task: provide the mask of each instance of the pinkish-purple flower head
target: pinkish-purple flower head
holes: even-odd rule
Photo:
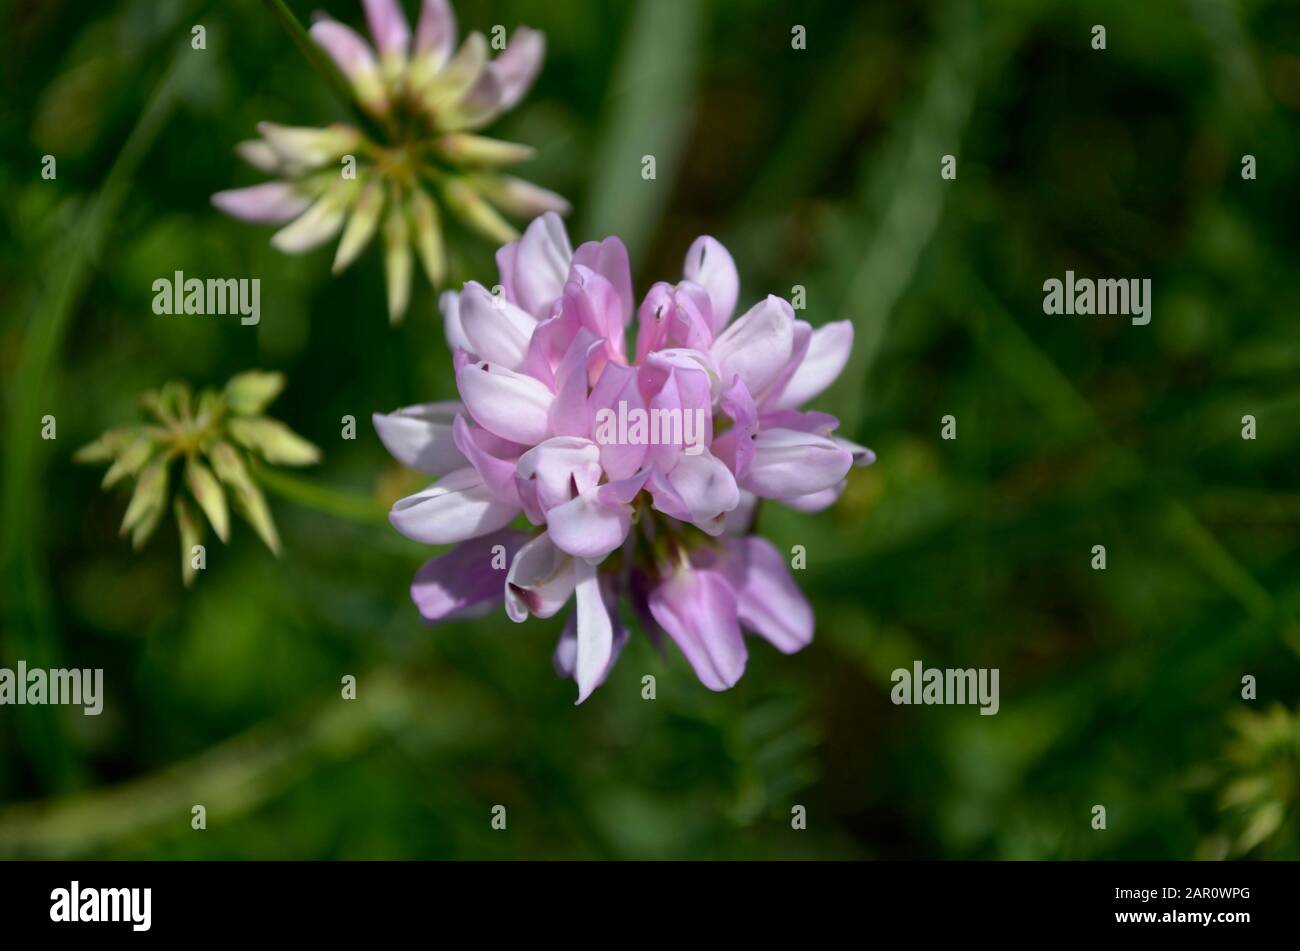
[[[323,15],[311,26],[310,35],[343,75],[359,108],[371,121],[366,130],[347,123],[312,129],[260,122],[258,139],[241,143],[237,151],[251,166],[276,178],[259,185],[219,192],[211,198],[218,209],[243,220],[280,226],[271,243],[286,254],[304,253],[339,235],[333,268],[336,274],[350,265],[379,233],[383,236],[390,321],[400,320],[408,307],[414,257],[434,287],[441,287],[447,270],[442,211],[497,245],[519,236],[503,214],[527,220],[546,211],[568,212],[568,203],[558,195],[503,173],[502,169],[532,156],[532,148],[481,136],[476,132],[519,103],[536,78],[546,50],[542,33],[518,27],[493,60],[484,34],[472,32],[457,49],[456,21],[448,0],[421,0],[419,19],[413,31],[398,0],[361,0],[373,44],[350,27]]]
[[[844,368],[852,343],[852,324],[837,321],[814,330],[786,301],[770,295],[735,317],[740,285],[732,256],[713,237],[699,237],[688,250],[681,282],[657,284],[635,305],[626,248],[616,237],[572,248],[560,218],[546,213],[496,254],[501,278],[496,294],[474,281],[441,297],[446,335],[453,350],[459,402],[420,405],[373,417],[383,443],[400,462],[438,478],[428,489],[395,503],[389,521],[415,541],[459,546],[423,566],[412,595],[427,620],[442,620],[482,604],[494,590],[511,618],[548,617],[575,603],[554,658],[557,670],[577,681],[580,703],[603,681],[627,638],[617,605],[627,597],[649,631],[671,637],[705,685],[718,691],[734,685],[743,673],[748,652],[742,630],[757,634],[788,654],[811,641],[814,617],[775,546],[747,532],[758,499],[771,499],[804,511],[822,510],[838,498],[850,467],[873,462],[872,452],[835,436],[836,418],[800,408],[830,385]]]

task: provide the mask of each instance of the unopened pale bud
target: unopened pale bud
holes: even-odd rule
[[[285,378],[282,373],[255,370],[241,373],[230,379],[225,388],[225,396],[228,407],[235,415],[250,416],[260,414],[284,390]],[[200,405],[200,412],[210,410],[210,406]]]

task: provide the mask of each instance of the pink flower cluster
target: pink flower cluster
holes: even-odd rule
[[[560,218],[546,213],[496,254],[501,278],[497,294],[473,281],[440,299],[461,401],[420,405],[373,417],[382,442],[401,463],[439,478],[432,486],[394,504],[389,521],[414,541],[457,546],[421,567],[412,585],[412,597],[426,619],[439,620],[482,609],[502,597],[511,619],[554,616],[573,596],[577,602],[554,655],[558,672],[576,679],[581,703],[603,681],[627,639],[618,606],[625,596],[652,637],[671,637],[707,687],[722,691],[739,681],[748,658],[742,627],[790,654],[812,641],[813,615],[776,547],[748,531],[757,499],[774,499],[806,512],[826,508],[840,495],[850,466],[874,461],[871,451],[834,436],[835,417],[799,409],[833,382],[845,365],[854,336],[848,321],[813,328],[784,300],[770,295],[733,321],[740,286],[729,251],[711,237],[699,237],[689,248],[679,284],[656,283],[636,307],[626,248],[615,236],[572,249]],[[681,439],[611,438],[596,425],[616,410],[665,421],[691,414],[705,421],[702,445],[686,446]],[[510,529],[520,514],[540,532]],[[627,353],[628,328],[636,316],[635,351]]]

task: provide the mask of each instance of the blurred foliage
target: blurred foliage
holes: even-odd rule
[[[8,109],[0,113],[0,342],[4,417],[0,559],[0,665],[105,667],[106,710],[0,707],[0,854],[112,857],[755,857],[1145,858],[1240,855],[1297,858],[1295,714],[1300,679],[1299,282],[1300,8],[1285,0],[814,2],[460,0],[462,30],[523,23],[546,31],[549,54],[536,90],[492,132],[539,148],[520,174],[573,200],[575,239],[625,233],[640,287],[677,276],[688,241],[706,231],[728,243],[741,269],[743,302],[803,285],[812,323],[851,316],[859,333],[849,372],[819,403],[880,456],[822,516],[765,508],[762,528],[779,546],[806,545],[809,565],[798,579],[817,607],[817,641],[791,658],[755,642],[747,676],[726,695],[702,689],[680,657],[635,638],[607,683],[579,709],[548,663],[563,618],[515,627],[502,614],[426,629],[406,590],[427,550],[396,536],[381,512],[412,485],[363,424],[370,412],[454,395],[449,359],[430,289],[417,287],[405,325],[386,329],[378,259],[330,280],[328,251],[289,259],[208,204],[213,191],[256,181],[232,150],[262,120],[323,123],[345,115],[258,0],[13,0],[0,6]],[[245,531],[209,553],[206,576],[189,592],[175,575],[175,543],[161,532],[137,555],[116,535],[122,509],[72,451],[133,416],[136,394],[181,377],[202,388],[257,366],[288,376],[275,414],[324,451],[312,475],[269,481],[285,554],[278,561]],[[1064,274],[1153,279],[1153,322],[1044,317],[1041,282]],[[1001,711],[891,705],[890,672],[918,658],[928,666],[1000,668]],[[262,279],[261,323],[151,313],[152,281],[174,273]],[[465,244],[451,262],[451,280],[492,277],[491,249]],[[357,23],[355,0],[289,1],[301,17],[315,6]],[[938,177],[942,154],[958,156],[957,181]],[[208,830],[190,830],[192,804],[207,806]],[[338,698],[344,675],[358,676],[358,700]],[[943,415],[958,418],[958,440],[938,438]],[[496,803],[508,806],[508,832],[489,826]],[[1244,153],[1257,156],[1259,179],[1240,179]],[[1107,50],[1089,48],[1094,23],[1107,25]],[[190,49],[190,26],[206,26],[207,50]],[[657,156],[657,181],[640,180],[644,154]],[[1107,806],[1107,830],[1090,829],[1092,805]],[[792,24],[807,27],[808,50],[791,49]],[[345,415],[363,421],[355,441],[340,438]],[[57,416],[58,439],[39,438],[44,414]],[[658,677],[657,700],[640,699],[644,674]],[[807,806],[807,830],[791,830],[792,806]],[[1089,568],[1094,544],[1108,550],[1106,571]],[[40,178],[42,155],[57,157],[57,179]],[[1257,417],[1258,439],[1240,438],[1244,414]],[[1258,699],[1242,699],[1243,676],[1258,678]]]

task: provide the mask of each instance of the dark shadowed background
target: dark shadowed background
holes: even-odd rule
[[[420,280],[405,325],[389,329],[378,248],[333,279],[328,249],[289,259],[268,247],[269,232],[217,214],[211,193],[260,180],[232,151],[263,120],[315,126],[347,116],[260,0],[14,0],[1,4],[0,357],[4,404],[0,665],[104,667],[106,710],[0,706],[0,855],[195,858],[835,857],[1048,858],[1300,857],[1300,551],[1300,214],[1300,6],[1263,0],[775,3],[678,0],[456,2],[462,30],[526,24],[546,31],[548,56],[534,93],[488,132],[539,147],[521,174],[572,199],[574,243],[617,232],[629,244],[638,291],[677,276],[690,239],[710,232],[729,246],[741,271],[741,305],[805,286],[808,321],[854,320],[857,347],[843,379],[816,403],[880,456],[825,514],[764,509],[761,530],[782,548],[806,546],[808,567],[796,577],[817,608],[816,641],[792,658],[753,640],[746,677],[725,695],[703,689],[674,648],[662,656],[636,636],[606,684],[581,708],[549,663],[562,618],[515,626],[502,614],[428,629],[408,599],[409,578],[430,551],[400,537],[383,518],[390,501],[421,484],[390,461],[368,424],[371,412],[455,395],[433,292]],[[241,521],[188,592],[181,585],[173,520],[138,555],[116,533],[127,498],[69,457],[105,429],[136,420],[136,395],[174,378],[211,386],[253,366],[286,372],[290,386],[271,411],[324,449],[325,463],[269,486],[285,552],[277,561]],[[151,283],[173,273],[260,278],[262,321],[154,315]],[[1153,280],[1152,322],[1042,314],[1042,282],[1065,274]],[[892,705],[890,673],[919,659],[929,666],[1000,668],[1001,710]],[[454,278],[496,280],[488,246],[458,242]],[[355,0],[289,1],[303,19],[318,7],[359,28]],[[343,675],[358,677],[358,700],[339,699]],[[206,805],[208,829],[191,830],[191,805]],[[957,180],[939,177],[942,155],[957,156]],[[508,807],[508,830],[490,828],[493,805]],[[40,178],[42,155],[57,156],[57,180]],[[190,49],[192,25],[206,26],[207,50]],[[657,157],[657,181],[640,179],[644,154]],[[1091,49],[1093,24],[1107,26],[1107,50]],[[807,50],[791,49],[792,25],[807,27]],[[1242,155],[1256,156],[1258,179],[1241,179]],[[640,699],[644,674],[657,677],[657,700]],[[356,441],[339,438],[345,414],[359,421]],[[57,440],[39,438],[44,415],[57,417]],[[957,418],[957,440],[940,439],[942,416]],[[1107,570],[1089,567],[1096,544],[1107,546]],[[807,807],[807,830],[791,829],[793,806]],[[1244,676],[1257,678],[1257,700],[1242,700]],[[1107,829],[1092,829],[1093,806],[1106,806]]]

